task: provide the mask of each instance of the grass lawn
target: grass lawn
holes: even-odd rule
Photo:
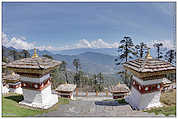
[[[147,112],[152,113],[153,111],[156,115],[159,114],[164,114],[166,116],[172,115],[176,115],[176,89],[173,90],[168,92],[166,92],[161,94],[160,101],[162,103],[166,106],[162,107],[156,108],[150,110],[144,111]]]
[[[65,98],[58,98],[59,100],[59,104],[69,104],[70,100],[71,99]]]
[[[156,115],[160,114],[164,114],[166,116],[172,115],[176,115],[176,106],[169,106],[167,107],[163,107],[155,108],[150,110],[144,111],[147,112],[152,113],[153,111]]]
[[[2,116],[5,117],[28,117],[33,116],[44,113],[48,113],[46,112],[57,110],[57,109],[59,106],[59,104],[68,104],[70,100],[68,99],[63,98],[59,98],[59,103],[58,103],[51,108],[47,110],[40,109],[36,109],[28,107],[25,107],[18,104],[18,102],[22,101],[23,100],[23,96],[22,95],[12,94],[12,93],[6,96],[2,96]]]

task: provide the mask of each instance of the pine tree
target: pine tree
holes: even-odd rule
[[[59,69],[60,71],[64,72],[66,82],[69,83],[68,78],[67,70],[66,67],[67,63],[64,61],[62,61],[62,62]]]
[[[159,59],[163,57],[162,55],[163,53],[161,51],[161,47],[164,45],[161,43],[156,43],[153,45],[157,50],[157,58]]]
[[[168,50],[165,55],[165,59],[170,63],[172,64],[176,62],[176,54],[175,50],[171,49],[172,50]]]
[[[127,36],[125,36],[123,40],[120,41],[120,45],[121,44],[118,48],[118,53],[119,55],[117,59],[115,59],[116,65],[121,65],[123,63],[128,61],[128,59],[133,59],[133,55],[134,57],[137,53],[135,50],[135,48],[131,38]],[[119,71],[119,73],[117,74],[124,75],[124,82],[129,88],[130,86],[130,81],[128,77],[126,76],[128,75],[127,70],[123,70],[125,71]]]
[[[41,56],[43,57],[47,57],[45,58],[53,59],[53,57],[49,55],[45,54],[43,55]]]
[[[26,50],[24,50],[20,53],[22,53],[22,57],[21,55],[22,58],[26,58],[30,57],[30,53]]]
[[[147,45],[142,42],[140,44],[135,46],[137,57],[143,58],[143,56],[147,48]]]
[[[8,52],[8,56],[9,55],[13,57],[13,60],[18,60],[19,58],[19,53],[15,50],[11,50]]]
[[[77,83],[77,86],[80,86],[80,75],[79,70],[81,69],[80,60],[78,59],[74,59],[73,62],[74,67],[75,65],[76,71],[76,75],[74,77],[75,83]]]

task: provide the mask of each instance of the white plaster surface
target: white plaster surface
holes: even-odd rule
[[[11,92],[19,94],[23,94],[22,88],[20,87],[16,88],[9,88],[9,92]]]
[[[7,86],[5,85],[4,87],[2,84],[2,94],[5,94],[9,93],[9,90]]]
[[[162,79],[157,79],[144,81],[135,76],[133,76],[133,80],[134,80],[141,84],[141,85],[145,85],[158,84],[162,82],[164,80]]]
[[[33,78],[21,76],[21,80],[20,78],[21,81],[25,81],[37,83],[41,83],[42,82],[50,77],[50,74],[47,74],[42,77],[40,78]]]
[[[50,85],[41,91],[35,90],[23,89],[24,95],[23,93],[24,99],[24,100],[20,102],[19,103],[19,104],[23,104],[29,106],[38,108],[47,109],[51,107],[58,102],[58,96],[54,94],[51,93],[51,85]]]
[[[73,93],[72,93],[71,97],[72,101],[74,98],[73,97]]]
[[[17,85],[21,83],[22,82],[18,82],[14,83],[8,83],[8,85]]]
[[[158,107],[162,106],[160,102],[160,95],[161,95],[160,91],[158,91],[151,93],[142,94],[133,87],[131,89],[131,94],[124,99],[134,108],[139,109],[140,109],[140,110],[154,107]]]

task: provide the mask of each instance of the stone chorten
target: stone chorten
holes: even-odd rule
[[[24,100],[18,103],[33,107],[47,109],[49,108],[58,102],[58,96],[54,94],[51,93],[51,84],[50,71],[54,69],[60,65],[61,63],[60,61],[56,61],[45,57],[38,57],[38,56],[35,48],[33,57],[31,58],[26,58],[19,60],[17,60],[8,64],[7,67],[10,70],[12,70],[21,76],[20,82],[21,80],[22,85]]]
[[[157,107],[162,106],[160,102],[160,98],[162,85],[162,81],[168,72],[169,73],[175,72],[176,68],[174,66],[167,62],[157,59],[153,59],[150,54],[150,53],[149,49],[148,52],[145,58],[146,59],[138,59],[124,63],[123,67],[133,73],[133,77],[131,89],[131,93],[127,98],[126,96],[126,100],[133,108],[140,109],[144,109],[153,107]]]
[[[23,94],[22,88],[21,87],[20,76],[19,75],[14,73],[13,71],[12,73],[7,75],[3,77],[5,80],[6,84],[8,84],[9,90],[9,92],[17,93],[18,94]]]
[[[118,83],[115,87],[112,88],[110,92],[112,93],[113,97],[113,99],[122,98],[127,95],[128,95],[129,91],[130,91],[128,87],[127,88],[126,84],[122,84]]]
[[[70,84],[64,83],[66,84],[62,84],[57,87],[56,90],[61,97],[63,97],[73,99],[73,93],[76,88],[76,85],[72,84]]]
[[[2,62],[2,94],[7,94],[9,92],[8,85],[6,82],[6,74],[7,76],[6,67],[6,63],[4,62]]]

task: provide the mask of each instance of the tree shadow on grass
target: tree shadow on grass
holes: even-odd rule
[[[11,96],[8,96],[4,98],[9,99],[17,102],[17,103],[23,100],[24,100],[23,95],[15,95]]]
[[[128,105],[127,103],[118,103],[118,101],[95,101],[95,105],[106,106],[115,106]]]

